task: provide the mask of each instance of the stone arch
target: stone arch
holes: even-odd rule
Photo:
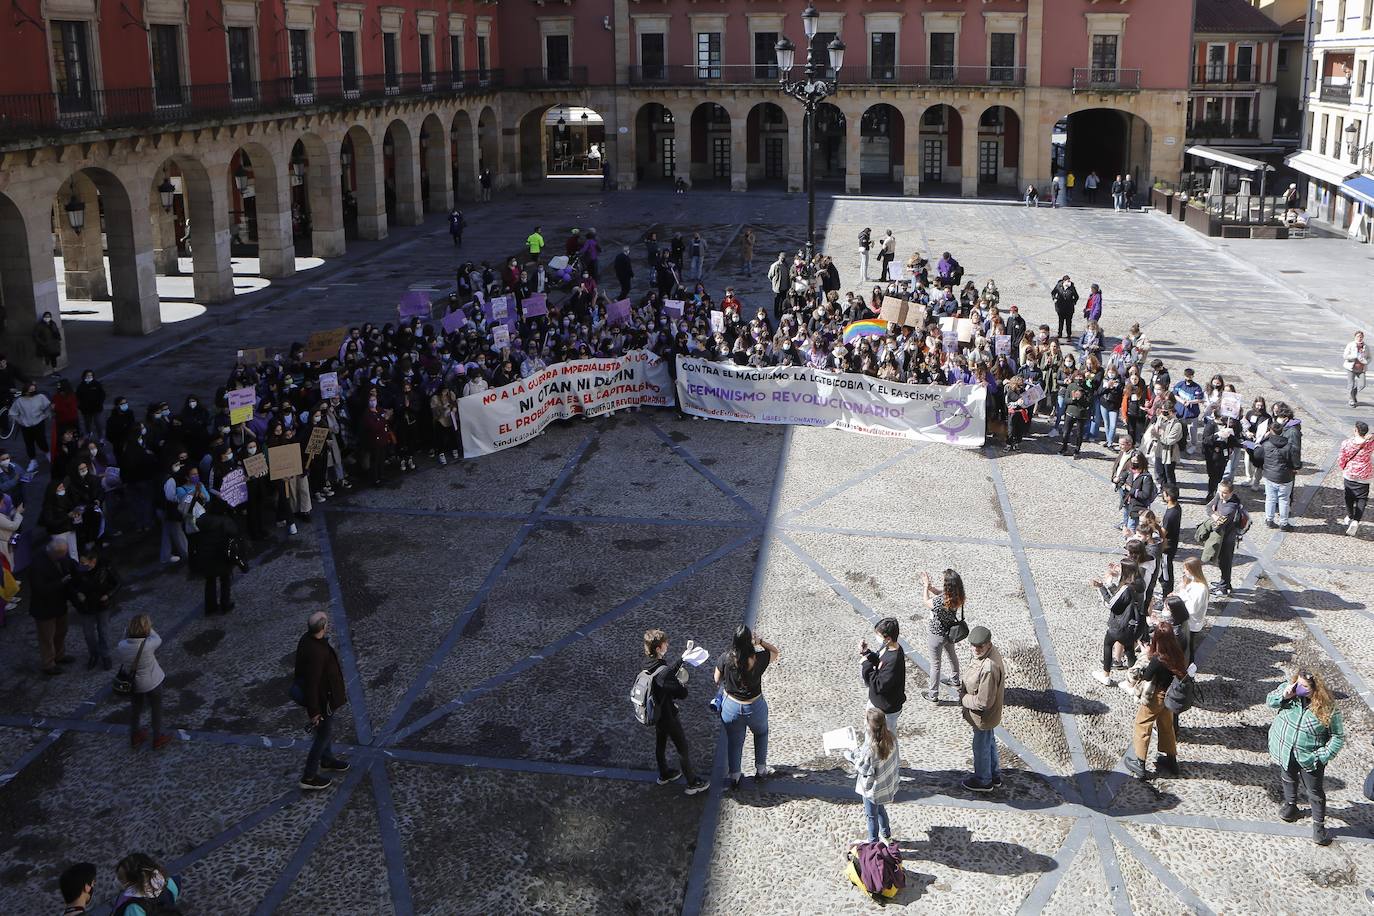
[[[98,202],[94,210],[80,197],[85,223],[79,235],[91,234],[98,240],[103,231],[109,269],[109,294],[112,307],[115,334],[139,335],[149,333],[161,325],[155,273],[151,261],[145,258],[140,264],[139,253],[153,250],[146,196],[131,195],[125,181],[112,172],[100,167],[88,166],[77,170],[59,186],[55,200],[55,216],[71,226],[66,214],[66,204],[80,177],[88,180],[96,191]]]
[[[759,184],[773,184],[785,186],[789,172],[789,120],[786,111],[778,104],[771,102],[759,102],[751,107],[746,117],[746,149],[747,177],[750,187]]]
[[[180,274],[180,257],[189,256],[191,260],[195,301],[206,304],[229,301],[234,293],[228,239],[228,215],[216,200],[216,189],[204,162],[194,156],[177,154],[169,157],[159,164],[149,181],[149,210],[155,269],[166,276]],[[163,190],[167,186],[174,190],[165,204]],[[67,295],[71,296],[70,270]]]
[[[420,192],[417,137],[411,126],[397,117],[384,128],[382,145],[384,173],[383,186],[388,223],[402,225],[419,225],[424,218]]]
[[[690,179],[693,184],[730,182],[734,170],[734,152],[731,134],[733,117],[729,108],[717,101],[703,101],[694,106],[690,119]]]
[[[1058,171],[1073,171],[1079,183],[1090,171],[1096,171],[1103,185],[1109,186],[1116,174],[1133,173],[1138,188],[1147,188],[1151,180],[1153,131],[1148,119],[1128,109],[1084,101],[1072,106],[1065,114],[1050,114],[1052,126],[1061,118],[1067,120],[1066,140],[1061,151],[1055,150],[1051,160],[1050,174],[1045,179],[1045,185]]]
[[[604,158],[609,153],[603,115],[586,102],[556,99],[527,111],[520,119],[517,126],[521,183],[538,183],[550,176],[584,176],[595,179],[601,178]]]
[[[493,176],[501,175],[500,148],[500,134],[499,119],[495,111],[489,104],[480,110],[477,122],[478,144],[478,171],[489,170]]]
[[[963,171],[963,119],[957,108],[947,103],[937,103],[924,108],[915,132],[918,145],[919,179],[922,190],[932,194],[961,194]]]
[[[982,111],[976,122],[977,143],[975,163],[979,194],[1017,194],[1020,190],[1020,168],[1022,149],[1021,115],[1013,108],[1005,105],[990,105]]]
[[[476,144],[477,140],[471,115],[465,110],[459,109],[453,116],[450,128],[450,168],[455,199],[472,200],[477,197],[477,163],[479,156]]]
[[[42,371],[43,365],[34,352],[31,336],[32,327],[45,310],[59,317],[60,312],[47,224],[39,219],[29,220],[22,209],[4,193],[0,193],[0,301],[6,309],[6,337],[3,350],[18,367],[32,374]],[[64,353],[59,365],[66,363]]]
[[[681,171],[684,160],[678,128],[678,119],[670,106],[658,101],[643,103],[636,112],[634,119],[635,178],[637,184],[671,183]]]
[[[814,161],[814,174],[816,182],[843,181],[846,176],[848,161],[847,137],[850,128],[849,119],[837,105],[824,101],[818,106],[815,118],[810,127],[809,143]]]
[[[362,124],[354,123],[345,133],[340,145],[341,191],[341,205],[345,235],[374,240],[385,238],[387,234],[385,195],[383,191],[383,168],[382,158],[372,135]]]
[[[450,166],[449,135],[437,113],[431,112],[422,121],[419,131],[420,161],[420,180],[425,212],[447,212],[453,206],[452,175]]]
[[[271,150],[261,143],[249,142],[237,148],[229,162],[226,177],[231,225],[231,253],[236,250],[245,256],[257,255],[261,277],[272,278],[290,276],[295,272],[295,254],[292,229],[292,217],[288,183]]]
[[[866,108],[859,117],[858,145],[860,181],[865,188],[885,189],[902,183],[904,173],[905,119],[899,109],[889,103],[877,103]]]
[[[322,258],[341,256],[346,248],[343,225],[340,156],[334,144],[311,132],[305,132],[299,136],[293,146],[292,165],[293,172],[303,172],[299,186],[293,181],[293,203],[300,199],[308,223],[301,229],[308,234],[311,255]],[[296,163],[297,154],[303,158],[305,167],[302,171]]]

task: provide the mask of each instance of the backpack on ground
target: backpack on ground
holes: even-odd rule
[[[643,725],[655,725],[659,719],[660,711],[659,704],[654,691],[655,674],[663,667],[661,663],[647,670],[641,670],[637,675],[629,695],[637,721]]]
[[[846,875],[855,886],[869,894],[873,899],[881,901],[895,897],[899,890],[906,886],[906,875],[902,865],[900,850],[895,846],[889,846],[880,842],[854,844],[848,851],[846,857]]]

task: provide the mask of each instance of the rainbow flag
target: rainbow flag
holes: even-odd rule
[[[881,337],[887,334],[887,322],[876,319],[866,319],[852,322],[845,327],[843,333],[843,341],[847,344],[852,344],[860,338],[867,336],[874,336]]]

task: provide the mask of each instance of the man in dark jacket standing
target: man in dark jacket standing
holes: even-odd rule
[[[1274,420],[1265,439],[1252,452],[1255,462],[1262,467],[1265,492],[1265,519],[1267,527],[1291,530],[1290,513],[1290,504],[1297,468],[1300,461],[1295,432],[1293,442],[1288,437],[1288,432],[1279,416],[1276,403]]]
[[[874,631],[881,641],[881,651],[872,650],[865,641],[860,643],[860,653],[862,660],[862,677],[868,688],[868,705],[884,713],[888,727],[895,735],[897,721],[906,699],[905,688],[906,669],[904,651],[899,643],[899,624],[895,618],[887,617],[878,621]]]
[[[633,275],[632,261],[630,254],[631,250],[629,246],[625,246],[616,256],[613,261],[613,268],[620,286],[620,290],[617,299],[624,299],[628,297],[632,283]]]
[[[1234,494],[1231,482],[1223,481],[1218,487],[1217,493],[1208,504],[1206,509],[1214,525],[1214,529],[1221,534],[1222,538],[1217,561],[1220,573],[1220,581],[1211,585],[1210,592],[1213,596],[1226,597],[1232,593],[1231,578],[1235,548],[1246,523],[1246,514],[1239,497]]]
[[[235,606],[231,600],[230,579],[234,563],[231,553],[231,547],[238,536],[238,524],[228,512],[228,505],[218,498],[214,498],[198,523],[198,533],[191,538],[190,569],[204,578],[205,615],[226,614]]]
[[[1086,386],[1082,370],[1076,370],[1067,389],[1064,426],[1059,451],[1060,455],[1065,455],[1072,440],[1073,446],[1073,458],[1080,458],[1085,420],[1089,414],[1092,397]]]
[[[64,650],[68,626],[68,604],[73,592],[77,569],[76,563],[68,555],[67,541],[54,538],[29,567],[25,580],[30,596],[30,611],[36,623],[43,675],[52,676],[63,673],[58,664],[71,663],[75,659]]]
[[[1058,319],[1057,337],[1065,337],[1072,340],[1073,336],[1072,324],[1076,305],[1079,300],[1079,295],[1069,276],[1065,275],[1052,291],[1051,295]]]
[[[298,643],[295,659],[294,685],[300,689],[300,701],[307,711],[314,735],[304,772],[299,784],[302,789],[317,790],[329,787],[333,780],[320,775],[318,771],[345,772],[350,766],[346,759],[333,755],[331,742],[333,715],[347,703],[342,669],[337,654],[327,638],[329,617],[320,610],[309,617],[307,630]]]
[[[676,701],[687,697],[687,672],[682,668],[683,658],[671,664],[665,661],[669,641],[663,630],[651,629],[644,633],[644,653],[646,657],[642,670],[653,673],[653,685],[654,699],[658,715],[655,725],[656,733],[656,758],[659,774],[658,785],[668,785],[684,775],[687,783],[685,794],[694,795],[706,790],[710,785],[695,773],[690,762],[690,756]],[[678,752],[682,768],[681,772],[669,769],[666,756],[666,746],[670,739]]]

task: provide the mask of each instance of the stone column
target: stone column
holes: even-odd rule
[[[681,179],[691,186],[691,137],[690,116],[685,120],[678,117],[674,111],[673,131],[675,156],[674,165],[674,180]]]
[[[357,229],[359,239],[378,240],[388,237],[388,227],[384,187],[384,163],[380,147],[354,142],[354,171],[356,186],[354,193],[358,210]]]
[[[258,152],[253,159],[254,183],[259,259],[259,274],[265,278],[283,278],[295,274],[295,255],[292,228],[290,187],[285,175],[285,161],[260,162],[264,152]]]
[[[969,111],[959,111],[962,136],[958,138],[961,148],[961,197],[976,197],[978,180],[978,145],[979,113],[974,111],[970,107]]]
[[[1041,86],[1041,72],[1043,52],[1044,16],[1044,0],[1027,0],[1027,14],[1025,24],[1025,45],[1026,87],[1037,87]]]
[[[110,280],[114,333],[118,335],[140,336],[153,332],[161,326],[160,307],[156,285],[151,218],[146,195],[135,193],[128,196],[128,210],[124,211],[123,195],[105,194],[106,231],[110,269]]]
[[[460,200],[473,201],[477,199],[479,191],[477,162],[481,159],[476,130],[469,130],[465,133],[460,130],[452,137],[457,151],[457,174],[455,184],[455,197]]]
[[[855,194],[861,192],[861,125],[862,111],[845,111],[845,188],[847,193]]]
[[[67,299],[96,300],[109,298],[109,285],[105,270],[98,194],[92,181],[83,175],[77,175],[74,180],[76,195],[85,204],[86,226],[79,235],[71,228],[64,209],[72,188],[71,182],[63,186],[53,200],[53,224],[57,226],[63,258],[65,291]]]
[[[730,130],[731,144],[730,177],[732,191],[747,191],[748,183],[747,137],[747,116],[732,117]]]
[[[174,213],[164,210],[161,205],[161,196],[155,188],[150,188],[149,206],[154,252],[155,269],[160,276],[176,276],[180,274],[177,228]],[[67,295],[71,296],[69,284]]]
[[[437,136],[431,135],[427,138],[426,163],[426,174],[428,178],[428,205],[431,212],[448,213],[453,207],[454,200],[447,133],[441,133]]]
[[[196,301],[203,304],[229,302],[234,296],[232,265],[230,253],[231,236],[229,187],[225,182],[211,180],[203,175],[193,177],[183,170],[183,185],[189,214],[194,293]],[[228,171],[227,161],[205,165],[210,175],[225,175]]]
[[[637,185],[637,148],[638,138],[635,120],[637,109],[634,99],[625,93],[616,93],[616,125],[607,125],[607,134],[615,133],[614,146],[616,153],[614,175],[616,190],[633,190]],[[617,17],[625,6],[625,0],[617,0]],[[651,124],[647,141],[652,144],[654,136]],[[623,60],[618,58],[618,72],[625,68]],[[621,134],[619,130],[621,126],[627,126],[628,132]],[[618,36],[617,45],[619,54],[620,40]]]
[[[342,201],[340,146],[326,142],[324,156],[314,155],[309,157],[306,176],[308,199],[310,204],[312,249],[314,256],[324,258],[343,256],[346,248]]]
[[[396,142],[393,155],[396,219],[398,225],[413,226],[423,223],[423,208],[419,178],[418,141],[411,143]]]
[[[1019,164],[1018,195],[1023,194],[1026,185],[1033,183],[1038,187],[1044,187],[1049,179],[1046,159],[1053,125],[1042,123],[1043,112],[1042,95],[1044,90],[1027,90],[1022,113]],[[1108,192],[1102,191],[1104,198]]]
[[[903,195],[908,196],[919,196],[921,169],[921,124],[924,113],[923,107],[915,110],[903,110],[902,114],[905,124],[903,158]]]
[[[65,201],[66,184],[54,192],[48,183],[36,183],[35,195],[27,198],[20,196],[21,185],[15,189],[14,200],[20,216],[0,223],[0,295],[6,308],[6,318],[3,351],[20,371],[32,376],[42,376],[48,368],[36,354],[32,340],[32,328],[45,311],[51,313],[60,324],[60,305],[50,227],[53,199],[59,198]],[[67,364],[64,334],[64,351],[57,362],[60,369]]]
[[[805,175],[805,111],[799,107],[794,110],[787,110],[787,123],[788,127],[787,140],[788,145],[787,166],[787,190],[791,193],[799,193],[804,191]]]

